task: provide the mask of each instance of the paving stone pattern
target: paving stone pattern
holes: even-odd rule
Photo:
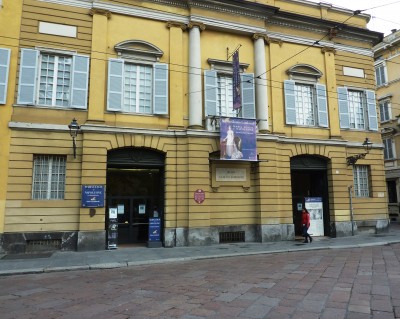
[[[346,249],[304,251],[210,259],[110,269],[60,272],[18,275],[0,277],[0,319],[17,318],[69,318],[73,319],[88,318],[142,318],[179,318],[188,319],[211,318],[254,318],[337,319],[400,318],[400,244]]]

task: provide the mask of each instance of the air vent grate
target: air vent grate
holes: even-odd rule
[[[228,243],[241,242],[245,242],[245,231],[237,231],[235,232],[220,232],[219,235],[219,242],[222,243]]]

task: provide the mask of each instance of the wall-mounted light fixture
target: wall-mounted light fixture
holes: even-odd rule
[[[360,159],[364,159],[367,154],[368,154],[372,147],[372,141],[371,143],[367,137],[362,144],[366,152],[364,153],[359,154],[347,157],[346,160],[347,160],[347,164],[348,166],[353,165]]]
[[[73,142],[73,150],[74,158],[76,158],[76,138],[78,133],[80,129],[80,125],[78,124],[76,119],[74,118],[68,126],[69,130],[70,130],[70,134],[72,138]]]

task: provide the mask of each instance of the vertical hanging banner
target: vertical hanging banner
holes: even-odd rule
[[[237,118],[228,118],[220,117],[220,159],[233,160],[257,161],[256,132],[256,120]]]
[[[237,50],[233,55],[233,110],[237,110],[241,109],[241,87],[240,72],[239,55],[239,51]]]

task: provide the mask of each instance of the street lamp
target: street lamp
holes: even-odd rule
[[[69,130],[70,130],[70,134],[72,138],[73,142],[73,150],[74,158],[76,158],[76,138],[78,133],[80,129],[80,125],[78,124],[76,119],[74,118],[68,126]]]
[[[354,155],[346,158],[348,166],[353,165],[360,159],[364,159],[367,154],[368,154],[372,147],[372,141],[371,143],[367,137],[362,144],[366,152],[364,153]]]

